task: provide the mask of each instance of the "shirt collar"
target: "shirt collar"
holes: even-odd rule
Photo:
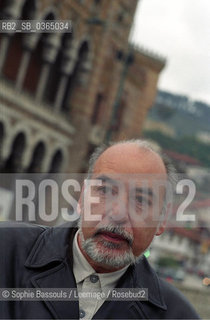
[[[51,272],[51,269],[56,266],[51,262],[61,263],[59,264],[65,263],[67,256],[69,259],[69,268],[72,269],[71,265],[73,254],[71,249],[74,236],[76,231],[75,226],[76,223],[72,225],[72,223],[67,223],[57,227],[43,229],[43,230],[37,238],[24,264],[26,268],[36,269],[36,272],[44,272],[38,270],[45,267],[46,271]],[[159,282],[162,282],[157,276],[153,269],[150,266],[146,258],[142,257],[139,262],[134,265],[136,266],[130,266],[128,269],[129,273],[125,276],[129,280],[132,276],[133,280],[133,284],[134,288],[148,288],[149,296],[149,301],[155,305],[165,310],[167,309],[164,299],[164,296],[162,286]],[[28,227],[32,232],[35,227],[28,224]],[[122,278],[126,275],[124,274]]]
[[[79,247],[78,242],[78,236],[79,230],[77,230],[73,242],[73,270],[76,281],[77,284],[82,281],[86,278],[95,273],[95,271],[88,262],[82,253]]]
[[[99,278],[101,286],[102,289],[109,288],[114,288],[117,282],[126,271],[129,265],[119,270],[113,272],[107,273],[96,273],[95,271],[85,258],[80,249],[78,243],[78,236],[79,230],[78,230],[75,235],[73,242],[73,269],[76,281],[77,284],[93,274],[97,274]]]

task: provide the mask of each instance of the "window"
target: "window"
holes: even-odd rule
[[[96,124],[98,123],[100,119],[101,109],[104,98],[103,94],[102,93],[98,93],[95,100],[95,103],[92,115],[91,122],[92,124]]]

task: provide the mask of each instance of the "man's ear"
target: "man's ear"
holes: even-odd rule
[[[165,209],[164,208],[164,212],[160,215],[162,215],[161,221],[160,221],[156,231],[156,234],[154,235],[158,236],[160,235],[165,231],[167,223],[170,210],[172,204],[170,203],[168,203]]]
[[[167,221],[165,220],[163,221],[161,221],[158,226],[156,232],[155,236],[156,235],[157,236],[161,235],[164,231],[166,227]]]

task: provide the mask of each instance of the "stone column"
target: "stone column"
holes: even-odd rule
[[[5,62],[9,46],[10,40],[10,38],[12,37],[8,36],[12,34],[7,34],[3,35],[3,36],[1,40],[1,44],[0,57],[0,74],[2,73],[2,69]]]
[[[25,34],[23,38],[23,45],[24,51],[23,55],[18,71],[16,82],[16,90],[20,91],[22,88],[27,72],[31,56],[32,51],[34,50],[37,44],[38,40],[38,34]]]
[[[66,55],[65,54],[61,65],[61,77],[59,85],[54,104],[54,108],[55,112],[59,112],[62,106],[62,103],[67,86],[69,75],[73,72],[75,64],[77,58],[74,50]]]
[[[21,6],[21,1],[7,1],[6,5],[7,6],[3,8],[2,16],[1,20],[5,19],[6,20],[18,18],[20,14]],[[0,74],[1,74],[3,66],[5,62],[8,50],[11,37],[12,36],[15,34],[11,32],[11,33],[4,34],[1,40],[0,60]]]
[[[91,71],[92,67],[92,65],[90,61],[88,60],[86,61],[84,61],[81,65],[79,72],[79,76],[78,81],[81,85],[85,85],[86,84],[88,80],[89,72]]]
[[[36,99],[38,103],[42,100],[43,96],[47,83],[47,81],[49,77],[50,69],[53,63],[55,63],[56,58],[59,50],[60,42],[60,37],[53,35],[49,35],[51,36],[48,36],[44,45],[43,53],[42,57],[43,63],[40,77],[36,92]]]
[[[22,59],[19,67],[16,82],[16,86],[15,84],[16,90],[20,91],[22,89],[23,83],[25,78],[29,63],[31,55],[31,51],[27,50],[25,50],[23,54],[23,58]]]
[[[68,76],[67,74],[63,74],[60,80],[58,89],[56,95],[55,101],[54,104],[54,108],[55,112],[59,112],[61,108],[62,102],[66,89],[68,80]]]
[[[41,73],[38,85],[36,91],[36,101],[39,102],[42,100],[44,91],[46,86],[47,80],[48,79],[51,65],[50,64],[45,62],[42,66]]]

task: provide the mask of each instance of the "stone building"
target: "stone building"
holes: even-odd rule
[[[0,33],[0,172],[80,172],[86,169],[87,158],[94,147],[104,141],[108,133],[111,139],[134,138],[140,136],[143,121],[148,110],[152,105],[155,96],[158,77],[165,64],[164,59],[144,51],[129,44],[128,39],[138,0],[118,0],[114,1],[98,0],[0,0],[0,19],[37,20],[72,20],[73,33]]]

